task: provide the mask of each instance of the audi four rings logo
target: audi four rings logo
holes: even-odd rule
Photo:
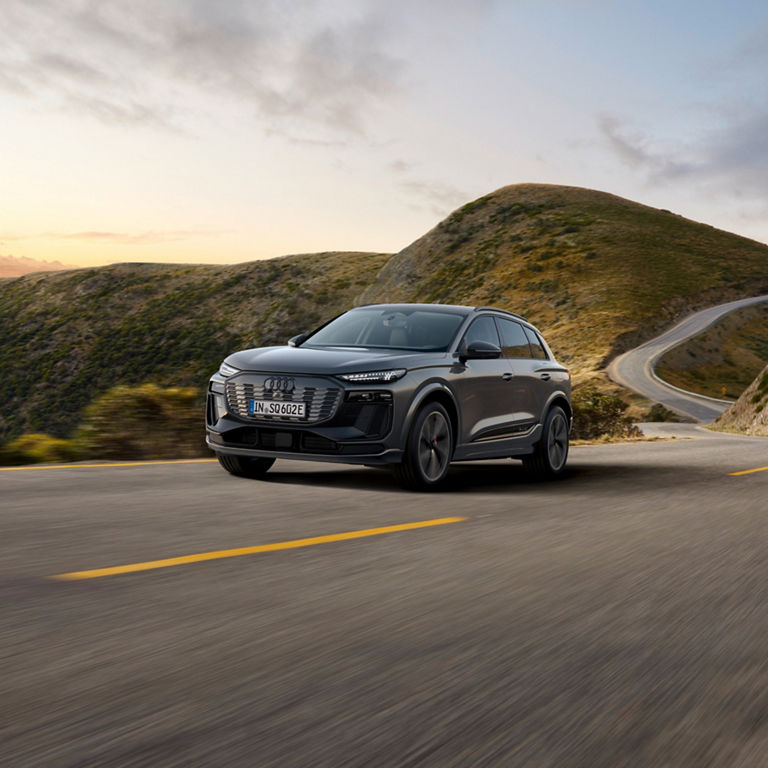
[[[295,380],[291,377],[287,377],[276,376],[266,378],[263,385],[264,392],[276,392],[291,393],[295,388]]]

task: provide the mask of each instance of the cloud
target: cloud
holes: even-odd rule
[[[70,94],[66,103],[66,110],[81,114],[85,113],[97,119],[106,124],[119,125],[127,125],[134,124],[158,127],[172,131],[182,133],[182,129],[178,127],[174,119],[174,111],[170,108],[146,104],[132,100],[121,101],[98,97],[87,97],[76,94]]]
[[[685,127],[688,136],[674,144],[645,135],[614,115],[602,115],[598,117],[599,128],[609,148],[624,164],[647,174],[649,181],[656,183],[699,182],[713,189],[719,188],[735,198],[757,203],[761,211],[768,202],[768,94],[764,87],[768,72],[768,48],[765,44],[768,22],[755,26],[749,36],[725,53],[707,59],[705,69],[700,65],[696,73],[709,95],[707,100],[678,104],[681,112],[695,110],[695,119],[689,119]]]
[[[392,161],[388,165],[389,169],[394,172],[399,174],[409,172],[412,168],[412,164],[402,160],[397,159]]]
[[[218,235],[222,232],[183,230],[169,230],[167,231],[151,231],[136,233],[130,233],[106,231],[87,231],[68,233],[48,233],[46,237],[57,239],[66,239],[87,241],[108,242],[124,245],[137,245],[156,244]]]
[[[58,77],[91,84],[98,84],[107,80],[105,73],[85,62],[66,55],[45,53],[29,63],[29,71],[47,72],[51,75],[57,75]]]
[[[385,50],[392,24],[376,3],[358,3],[341,10],[334,4],[318,4],[309,0],[296,0],[289,4],[276,0],[167,0],[161,4],[150,0],[36,0],[5,0],[0,6],[0,26],[4,31],[4,44],[0,50],[0,88],[55,107],[86,114],[109,124],[120,123],[183,128],[183,106],[195,102],[200,110],[214,109],[218,99],[235,100],[275,132],[291,128],[295,134],[325,132],[318,140],[364,134],[369,114],[399,86],[403,64]]]
[[[609,115],[601,115],[598,119],[598,125],[610,148],[624,163],[634,168],[647,171],[655,179],[679,177],[690,171],[690,166],[673,158],[672,152],[668,150],[660,152],[652,150],[649,146],[649,141],[642,133],[630,129],[617,118]]]
[[[443,216],[461,204],[467,201],[468,195],[457,187],[437,181],[411,179],[399,182],[398,186],[412,197],[420,201],[420,207],[425,207],[436,215]]]
[[[768,144],[765,138],[768,134],[768,108],[755,107],[750,110],[744,110],[684,147],[672,147],[651,141],[642,134],[631,129],[614,117],[604,115],[599,118],[599,127],[613,153],[629,166],[645,172],[651,182],[699,181],[720,183],[728,186],[728,191],[764,198],[768,201]]]
[[[386,164],[387,170],[391,173],[397,187],[408,198],[413,201],[411,207],[417,210],[427,210],[431,213],[442,217],[468,200],[468,195],[465,191],[451,184],[433,179],[420,178],[416,176],[419,164],[399,158],[395,158]]]

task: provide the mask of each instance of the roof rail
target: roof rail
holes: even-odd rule
[[[473,311],[477,312],[480,311],[493,311],[505,314],[514,317],[523,321],[527,323],[527,319],[520,315],[506,310],[495,307],[489,306],[478,306],[473,308]]]

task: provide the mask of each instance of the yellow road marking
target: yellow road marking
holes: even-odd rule
[[[182,565],[191,563],[285,550],[397,532],[450,524],[467,520],[467,517],[449,517],[443,518],[347,532],[234,549],[206,552],[152,561],[142,562],[110,567],[59,574],[49,577],[58,580],[69,581],[91,579],[115,575]]]
[[[768,466],[763,466],[765,467],[760,467],[752,469],[745,470],[729,473],[730,476],[738,476],[750,474],[764,471],[768,471]]]
[[[0,471],[26,471],[50,469],[77,468],[103,468],[126,467],[177,464],[185,464],[208,463],[216,462],[218,459],[189,459],[185,460],[160,460],[111,463],[87,464],[54,464],[6,467],[0,467]]]

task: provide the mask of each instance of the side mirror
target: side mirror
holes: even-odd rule
[[[308,338],[310,334],[305,332],[297,335],[288,340],[287,345],[293,347],[298,347],[302,343]]]
[[[471,342],[468,346],[463,347],[459,354],[460,363],[468,360],[493,359],[497,359],[501,357],[501,349],[494,344],[484,341],[479,340]]]

